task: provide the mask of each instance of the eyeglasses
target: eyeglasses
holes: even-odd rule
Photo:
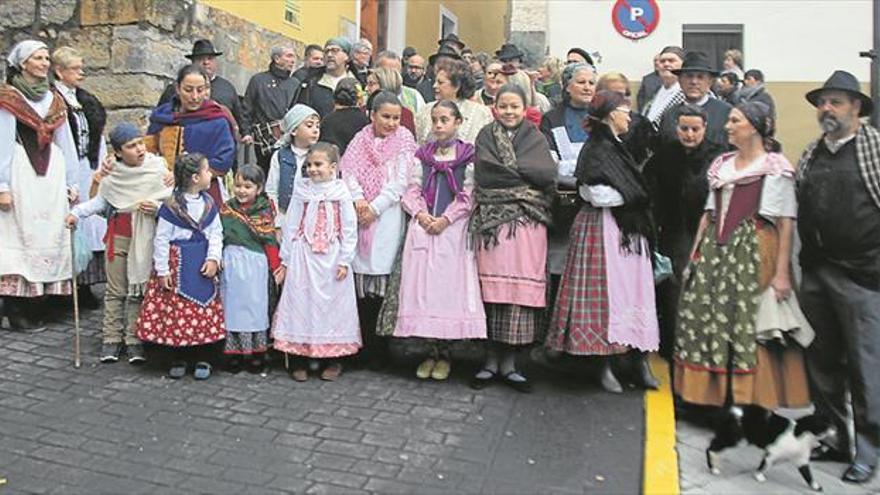
[[[487,70],[485,73],[486,76],[490,77],[494,77],[500,74],[500,71],[491,70]]]
[[[341,52],[343,50],[339,47],[329,47],[324,49],[325,54],[333,54]]]

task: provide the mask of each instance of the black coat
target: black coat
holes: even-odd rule
[[[662,85],[662,81],[658,73],[656,71],[648,74],[643,77],[638,90],[636,99],[638,111],[643,111],[646,105],[656,94]]]
[[[339,149],[340,156],[344,153],[353,136],[371,122],[365,112],[358,108],[354,107],[350,107],[333,111],[324,117],[321,123],[321,133],[320,137],[321,141],[329,142],[336,145]]]
[[[672,258],[677,273],[684,269],[705,205],[709,190],[707,175],[709,167],[715,158],[725,151],[727,147],[705,140],[698,148],[689,152],[678,142],[669,145],[649,159],[643,172],[651,194],[654,217],[658,231],[659,251]]]
[[[254,75],[249,82],[245,94],[245,101],[251,113],[252,125],[260,124],[282,120],[287,111],[297,102],[297,98],[300,92],[300,80],[270,64],[269,70]]]
[[[728,147],[728,137],[724,127],[727,121],[728,116],[732,108],[729,104],[717,98],[710,97],[702,107],[707,113],[707,126],[705,139],[713,143]],[[660,147],[678,143],[676,130],[677,122],[677,112],[682,104],[667,109],[662,118],[659,127],[660,143]]]
[[[236,89],[231,82],[219,76],[215,76],[211,82],[211,99],[228,108],[232,114],[242,135],[247,135],[251,133],[251,123],[250,112],[245,103],[238,94]],[[161,96],[157,105],[158,106],[171,101],[176,94],[176,83],[171,83],[166,87]]]
[[[82,107],[85,118],[89,128],[89,146],[84,155],[89,159],[90,166],[94,171],[98,166],[98,156],[107,118],[106,110],[98,99],[92,94],[81,88],[77,88],[75,92],[77,99]],[[79,148],[80,144],[77,138],[78,134],[77,120],[72,113],[68,113],[68,120],[74,140],[78,152],[82,152]]]

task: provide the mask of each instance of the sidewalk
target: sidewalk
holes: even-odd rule
[[[83,368],[72,368],[72,321],[64,319],[35,334],[0,330],[0,480],[0,493],[276,493],[280,492],[315,493],[640,493],[643,428],[643,394],[634,390],[618,396],[604,393],[583,377],[559,376],[534,365],[526,369],[535,384],[535,393],[526,396],[499,385],[475,393],[466,383],[477,363],[457,363],[449,383],[422,382],[412,376],[413,362],[382,373],[355,370],[344,374],[336,384],[314,380],[298,385],[277,368],[265,379],[244,372],[236,376],[220,372],[206,382],[195,382],[191,376],[176,382],[163,377],[165,369],[133,367],[124,362],[103,366],[96,362],[101,312],[83,313]]]

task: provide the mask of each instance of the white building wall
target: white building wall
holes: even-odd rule
[[[872,1],[866,0],[657,0],[660,10],[660,21],[656,30],[646,38],[636,41],[625,38],[615,31],[611,19],[614,0],[548,0],[548,42],[551,55],[563,57],[570,47],[579,46],[590,51],[599,50],[603,60],[599,67],[600,72],[616,70],[636,79],[653,70],[652,57],[665,45],[682,45],[682,24],[743,24],[743,47],[746,69],[757,68],[762,70],[769,81],[824,81],[834,69],[848,70],[862,81],[870,80],[869,60],[858,56],[859,51],[871,49],[872,40]]]

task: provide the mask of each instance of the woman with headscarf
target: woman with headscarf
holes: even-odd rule
[[[569,231],[579,208],[574,174],[580,150],[589,137],[583,125],[587,115],[588,107],[595,94],[596,76],[595,67],[585,63],[573,63],[566,66],[562,75],[562,103],[544,115],[541,121],[540,129],[547,141],[552,154],[558,165],[558,192],[553,207],[553,225],[549,228],[548,269],[551,275],[551,283],[550,304],[555,298],[555,292],[562,274],[569,243]]]
[[[231,168],[235,157],[237,126],[229,110],[210,99],[210,80],[206,72],[200,66],[188,65],[179,70],[176,80],[177,95],[170,101],[155,108],[150,116],[150,123],[145,140],[148,150],[162,156],[168,164],[174,164],[178,153],[202,153],[207,157],[211,172],[214,176],[210,187],[207,192],[218,205],[223,204],[227,194],[223,185],[219,179],[225,176]]]
[[[336,145],[341,156],[344,153],[349,143],[359,131],[370,123],[365,111],[359,107],[360,92],[357,80],[353,78],[344,78],[338,83],[334,93],[335,107],[333,111],[322,119],[320,136],[321,140]]]
[[[67,103],[68,120],[79,157],[78,186],[84,197],[88,193],[94,173],[106,155],[106,145],[102,137],[106,121],[106,112],[100,101],[93,95],[80,87],[84,79],[83,58],[77,51],[69,47],[58,48],[52,55],[55,75],[54,87]],[[79,302],[84,307],[94,309],[100,305],[90,289],[91,285],[106,282],[103,253],[105,249],[103,238],[106,232],[106,220],[98,216],[92,216],[82,220],[77,227],[80,232],[75,235],[84,235],[93,257],[87,268],[78,278]]]
[[[582,205],[571,230],[571,243],[551,319],[546,345],[552,350],[578,356],[608,356],[636,349],[640,351],[657,351],[659,344],[659,330],[656,317],[652,257],[654,227],[650,211],[649,193],[632,157],[619,138],[629,129],[629,101],[619,92],[599,91],[588,106],[587,122],[591,137],[579,155],[575,174]],[[622,393],[622,388],[611,368],[610,359],[605,359],[600,383],[608,392]],[[645,360],[641,358],[639,371],[643,386],[654,388],[658,386]]]
[[[71,293],[72,261],[70,251],[70,238],[64,222],[70,204],[76,202],[79,196],[78,177],[79,158],[67,118],[67,107],[62,96],[51,88],[48,80],[50,61],[48,47],[40,41],[26,40],[14,45],[8,56],[7,84],[0,87],[0,296],[4,297],[6,314],[15,330],[38,327],[35,299],[45,295],[66,295]]]
[[[546,305],[547,226],[550,222],[550,203],[556,188],[556,168],[545,139],[534,125],[525,119],[525,95],[519,86],[508,84],[499,90],[495,101],[497,120],[480,131],[476,142],[474,206],[469,226],[476,252],[478,272],[486,312],[489,342],[486,361],[470,383],[473,388],[480,389],[500,377],[504,383],[521,392],[529,392],[532,386],[525,376],[517,370],[515,361],[517,349],[534,342],[540,329],[541,316]]]
[[[444,59],[437,63],[434,84],[435,100],[451,100],[455,102],[463,117],[463,121],[458,136],[464,142],[473,144],[479,131],[494,120],[491,111],[485,106],[471,100],[475,90],[472,73],[468,64],[460,60]],[[433,106],[433,102],[424,106],[416,116],[416,137],[419,144],[423,144],[430,139],[431,131],[431,113]]]
[[[691,253],[689,272],[685,274],[676,335],[674,374],[674,391],[683,401],[708,406],[757,405],[766,409],[806,407],[810,402],[802,350],[812,340],[802,332],[765,332],[764,323],[758,315],[764,312],[766,303],[798,306],[791,288],[791,255],[794,219],[797,215],[794,168],[779,151],[779,144],[773,138],[774,126],[769,107],[759,102],[743,102],[731,111],[726,125],[729,141],[737,150],[718,157],[709,168],[708,177],[710,192]]]

